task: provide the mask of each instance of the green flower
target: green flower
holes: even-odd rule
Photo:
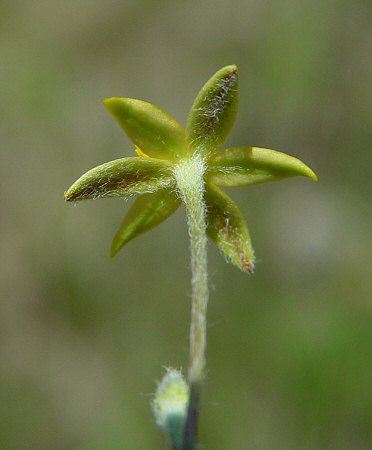
[[[140,195],[132,205],[113,240],[111,251],[112,256],[131,239],[161,223],[178,209],[181,203],[175,175],[176,170],[186,159],[199,158],[205,166],[204,183],[204,197],[207,209],[207,233],[229,261],[246,272],[254,272],[254,256],[247,224],[239,208],[220,187],[241,187],[301,175],[317,180],[313,171],[298,159],[274,150],[242,146],[220,150],[235,121],[238,99],[238,71],[235,65],[222,68],[206,83],[196,98],[189,112],[185,129],[165,111],[150,103],[130,98],[109,98],[103,102],[133,142],[138,156],[119,159],[100,165],[81,176],[65,193],[65,201],[75,201],[108,197],[128,198],[135,195]]]

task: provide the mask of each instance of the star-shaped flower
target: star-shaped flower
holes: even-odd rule
[[[221,149],[235,121],[238,99],[238,72],[236,66],[232,65],[221,69],[206,83],[196,98],[189,112],[185,129],[165,111],[150,103],[130,98],[109,98],[103,102],[133,142],[138,156],[118,159],[101,165],[87,172],[76,181],[65,194],[66,201],[112,197],[128,198],[135,195],[140,195],[132,205],[113,240],[111,251],[112,256],[131,239],[161,223],[178,209],[181,203],[175,174],[180,165],[193,158],[199,158],[204,168],[204,198],[207,209],[207,233],[229,261],[246,272],[254,272],[254,256],[247,224],[239,208],[220,187],[241,187],[301,175],[317,180],[316,176],[310,168],[296,158],[274,150],[243,146]]]

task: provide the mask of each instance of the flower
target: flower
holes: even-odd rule
[[[307,166],[296,158],[274,150],[243,146],[221,149],[235,121],[238,98],[238,70],[234,64],[219,70],[203,87],[196,98],[189,112],[185,129],[165,111],[148,102],[129,98],[110,98],[103,100],[106,106],[133,142],[138,156],[122,158],[100,165],[81,176],[65,193],[65,200],[75,202],[80,200],[113,197],[129,198],[134,195],[140,195],[132,205],[113,240],[111,251],[112,256],[130,240],[164,221],[180,206],[181,200],[177,190],[176,169],[187,159],[199,158],[205,167],[204,178],[204,198],[207,209],[207,233],[229,261],[244,271],[252,273],[254,269],[254,256],[247,224],[239,208],[221,188],[253,185],[299,175],[317,180],[315,173]]]

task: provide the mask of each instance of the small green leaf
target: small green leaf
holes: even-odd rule
[[[127,198],[133,195],[155,192],[156,190],[170,186],[174,182],[171,171],[171,165],[163,161],[157,159],[149,158],[130,157],[128,158],[118,159],[101,165],[92,169],[83,175],[69,188],[64,197],[66,201],[75,201],[108,197],[122,197]]]
[[[103,100],[106,106],[116,119],[131,140],[148,156],[156,158],[176,160],[185,153],[185,132],[175,119],[162,109],[150,103],[136,99],[124,98],[110,98]]]
[[[113,256],[128,242],[137,236],[153,228],[168,218],[180,206],[181,201],[174,193],[171,189],[164,189],[152,194],[146,194],[135,200],[113,240],[111,248],[111,256]]]
[[[204,154],[215,151],[226,139],[234,123],[237,111],[238,95],[238,74],[236,65],[231,65],[221,69],[206,83],[197,96],[191,108],[187,119],[186,134],[188,144],[192,152],[198,151]]]
[[[317,182],[317,177],[313,171],[299,159],[277,151],[267,149],[252,147],[232,147],[212,156],[209,161],[209,174],[210,180],[218,186],[231,187],[243,186],[262,183],[300,175],[310,178]]]
[[[253,273],[254,269],[254,252],[252,248],[250,236],[246,222],[240,210],[230,197],[217,187],[210,183],[206,186],[205,198],[207,207],[207,232],[209,236],[215,243],[229,261],[245,272]]]

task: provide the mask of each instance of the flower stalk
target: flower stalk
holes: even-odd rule
[[[204,159],[197,154],[193,157],[182,161],[174,167],[174,171],[178,192],[185,206],[190,240],[192,283],[192,298],[190,332],[190,357],[188,377],[190,390],[190,397],[184,435],[184,445],[183,450],[193,450],[195,446],[201,385],[204,379],[206,363],[207,321],[208,288],[207,261],[206,207],[204,197],[204,178],[206,167]]]
[[[184,160],[174,168],[175,177],[179,194],[186,208],[188,228],[190,240],[192,283],[192,303],[190,333],[190,361],[188,377],[190,385],[203,382],[205,367],[206,331],[206,317],[208,298],[207,257],[206,212],[206,208],[204,198],[204,183],[205,163],[201,156],[197,155],[189,159]]]

